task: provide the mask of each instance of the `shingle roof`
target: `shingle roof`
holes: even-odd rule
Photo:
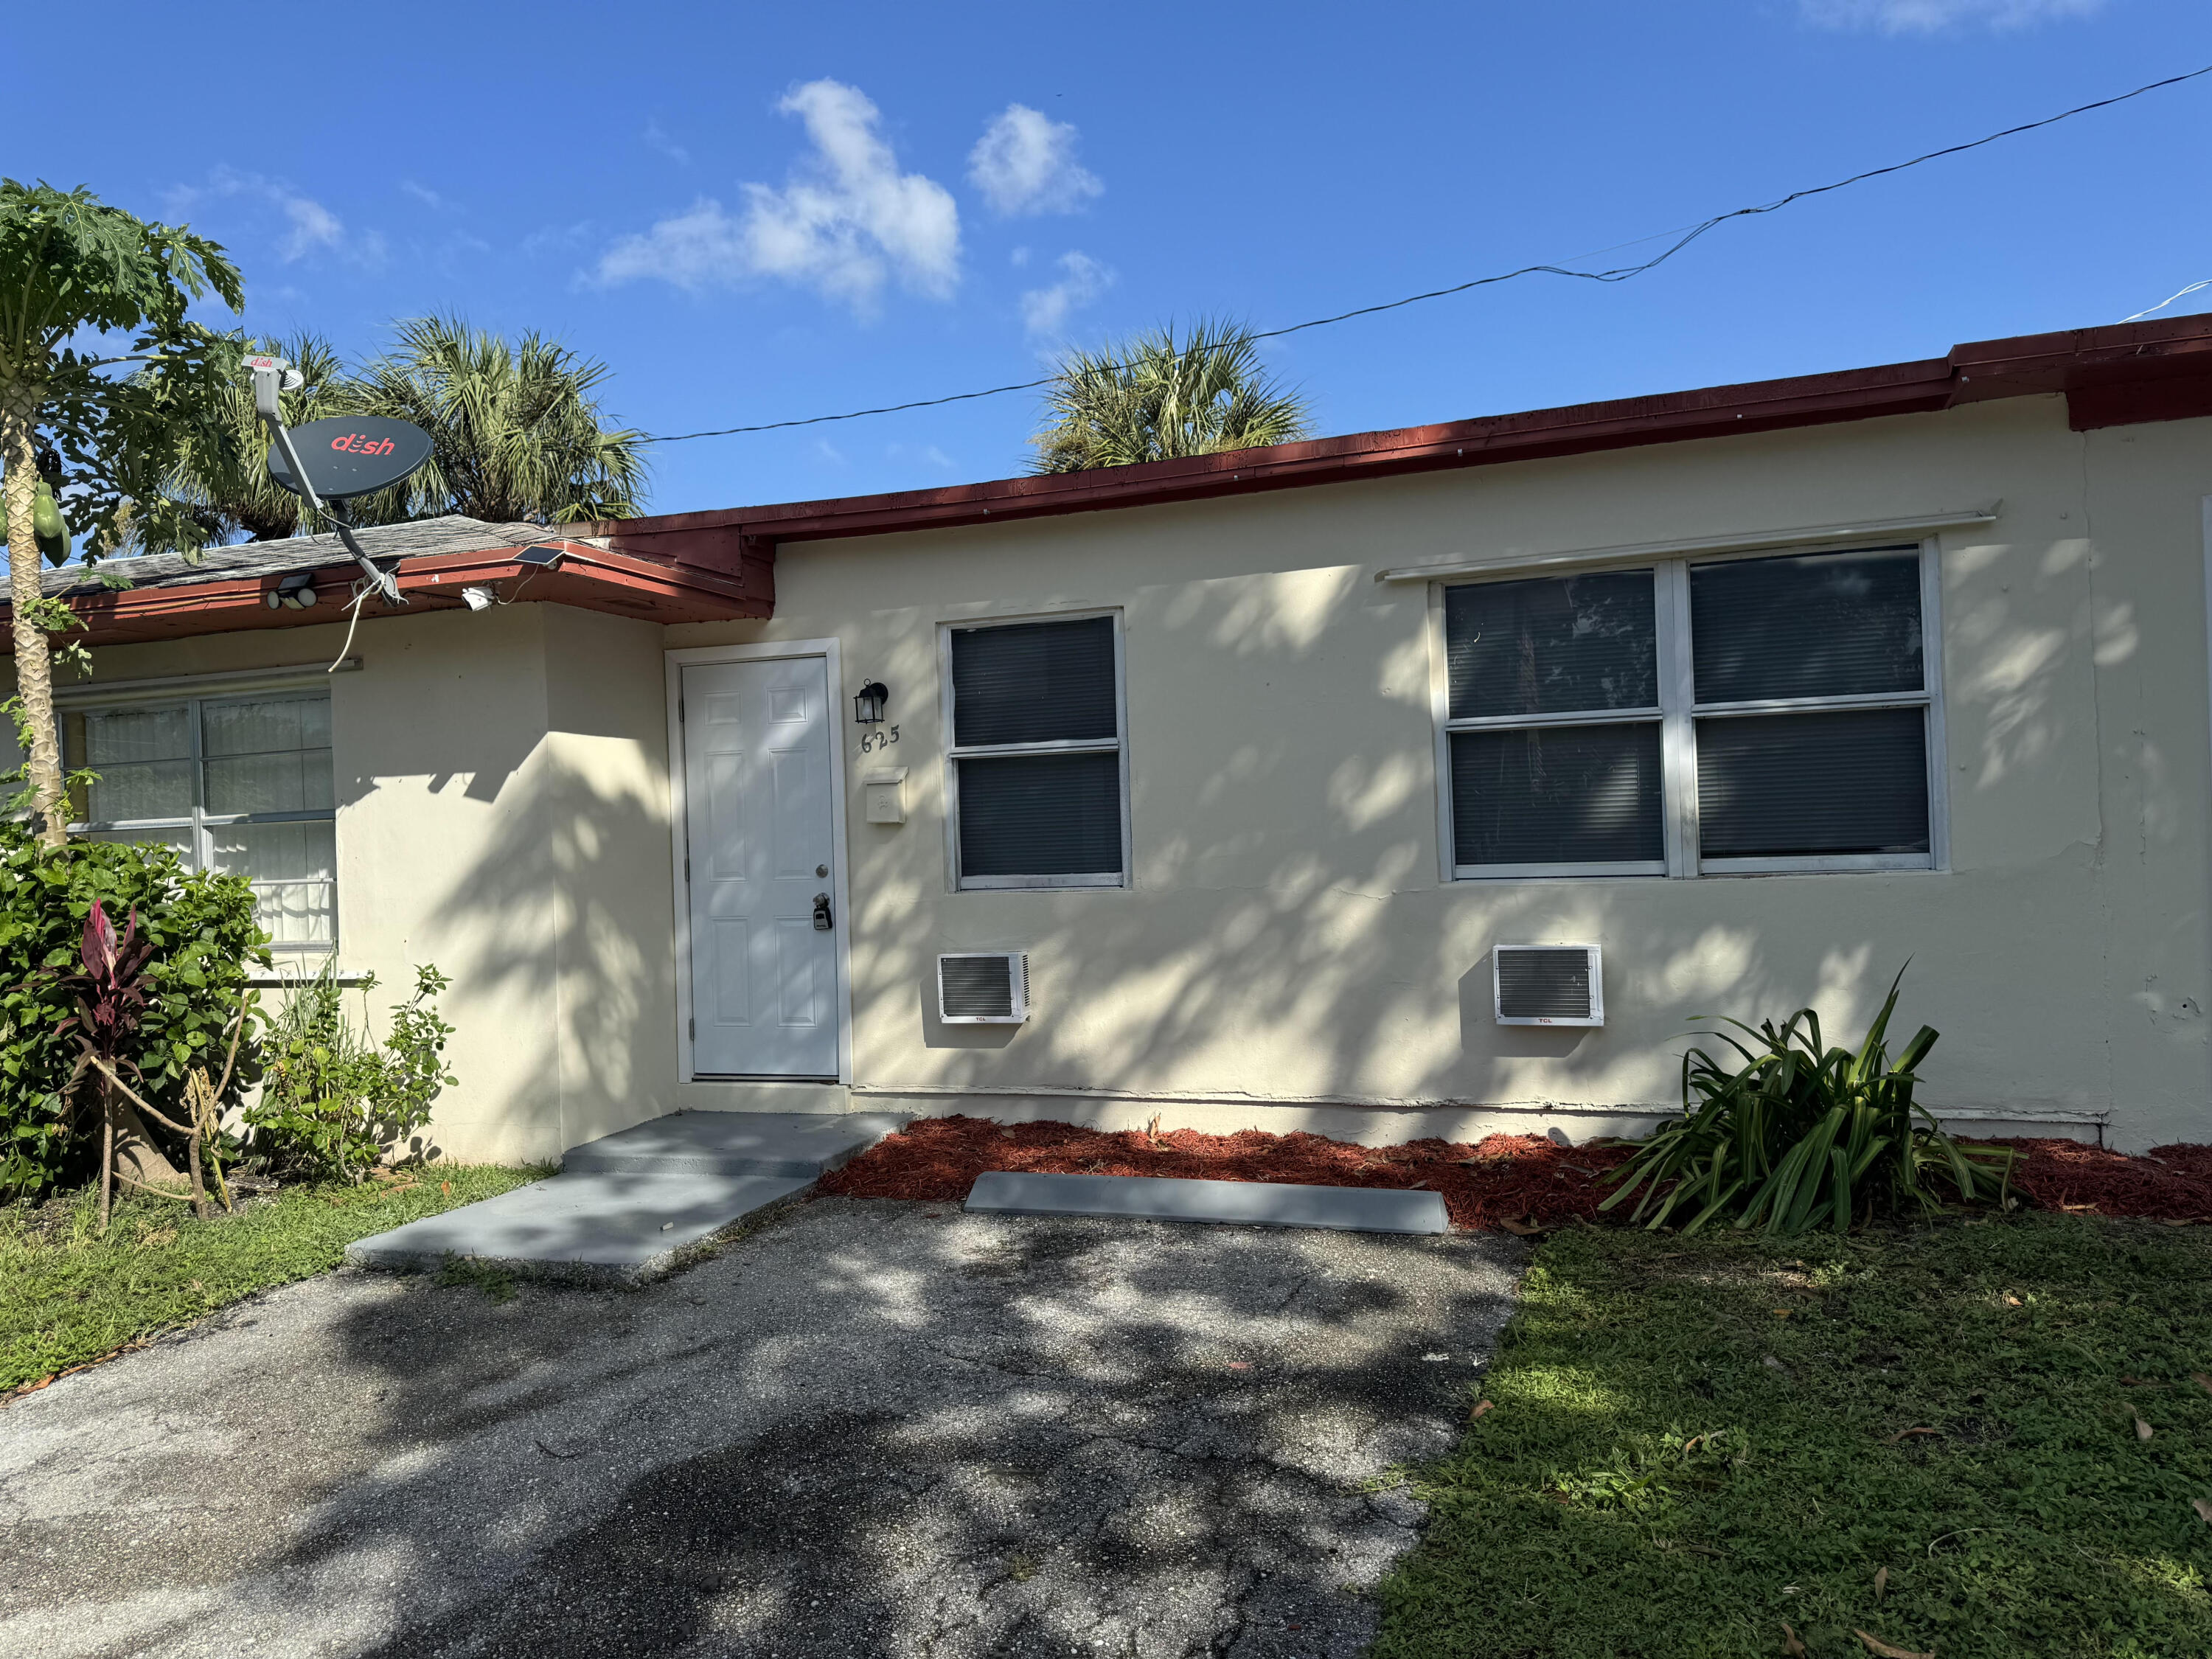
[[[100,568],[127,576],[134,588],[176,587],[313,571],[352,561],[335,533],[207,549],[201,562],[191,565],[178,554],[158,554],[105,561]],[[562,535],[561,532],[527,523],[495,525],[459,514],[396,525],[363,528],[355,533],[363,550],[376,558],[460,554],[523,545]],[[101,593],[105,586],[81,564],[42,572],[42,590],[47,596]]]

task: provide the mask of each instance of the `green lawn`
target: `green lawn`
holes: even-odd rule
[[[2212,1499],[2212,1389],[2191,1379],[2212,1372],[2212,1230],[2037,1216],[1776,1244],[1577,1227],[1537,1251],[1518,1311],[1459,1449],[1420,1481],[1434,1508],[1425,1540],[1384,1589],[1384,1628],[1373,1659],[1621,1659],[1627,1656],[1856,1656],[1899,1650],[1948,1659],[2074,1659],[2075,1655],[2171,1659],[2212,1654],[2212,1528],[2193,1502]]]
[[[423,1170],[412,1188],[294,1187],[203,1224],[183,1204],[141,1196],[121,1203],[106,1238],[95,1237],[96,1194],[81,1193],[64,1204],[0,1208],[0,1393],[106,1353],[140,1337],[196,1319],[253,1292],[336,1267],[347,1243],[424,1216],[495,1194],[551,1172],[548,1170],[455,1166]]]

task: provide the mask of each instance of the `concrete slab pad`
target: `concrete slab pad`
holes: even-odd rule
[[[563,1157],[563,1173],[708,1174],[814,1177],[834,1170],[905,1125],[906,1116],[876,1113],[823,1114],[709,1111],[684,1111],[647,1121],[569,1150]]]
[[[553,1272],[580,1277],[636,1279],[665,1271],[678,1251],[756,1213],[791,1200],[811,1187],[813,1176],[696,1174],[566,1173],[356,1243],[345,1254],[356,1265],[386,1268],[435,1267],[448,1254],[527,1272]]]
[[[1442,1196],[1433,1192],[1192,1179],[989,1171],[977,1178],[965,1208],[980,1212],[1091,1216],[1405,1234],[1444,1234],[1449,1229]]]

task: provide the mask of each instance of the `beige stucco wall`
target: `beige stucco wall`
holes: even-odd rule
[[[360,669],[331,675],[341,966],[378,975],[365,1007],[379,1030],[391,1003],[412,990],[416,965],[434,962],[454,980],[440,1006],[456,1030],[447,1054],[459,1083],[439,1103],[432,1139],[463,1161],[550,1160],[567,1146],[674,1109],[672,938],[660,628],[554,606],[526,605],[364,619],[349,648]],[[132,679],[326,664],[339,654],[346,630],[333,623],[96,652],[95,681],[119,686]]]
[[[1908,958],[1905,1012],[1940,1028],[1930,1091],[1947,1107],[2011,1121],[2110,1112],[2118,1143],[2207,1137],[2207,692],[2201,498],[2212,493],[2212,422],[2071,434],[2061,399],[2038,398],[1935,415],[1215,501],[781,549],[773,623],[671,629],[669,645],[838,635],[849,686],[873,674],[890,685],[913,812],[896,829],[866,824],[848,722],[855,1103],[1079,1115],[1121,1096],[1121,1121],[1163,1108],[1175,1118],[1287,1122],[1239,1102],[1464,1103],[1662,1107],[1676,1099],[1685,1023],[1698,1013],[1778,1014],[1812,1000],[1841,1029],[1861,1025]],[[1936,872],[1449,884],[1441,880],[1423,587],[1374,581],[1382,567],[1929,514],[2002,500],[1998,523],[1941,536],[1951,867]],[[1102,604],[1125,612],[1135,868],[1128,890],[947,892],[936,635],[939,623]],[[1607,1028],[1586,1032],[1496,1026],[1485,955],[1498,940],[1595,939],[1605,946]],[[937,951],[1020,945],[1030,949],[1037,1014],[1020,1030],[941,1028],[930,1015],[929,978]]]
[[[2071,434],[2059,398],[2021,398],[1933,415],[1198,503],[781,548],[774,622],[661,629],[543,605],[364,622],[354,648],[364,671],[333,678],[343,958],[398,985],[424,958],[453,972],[455,1089],[435,1126],[461,1158],[536,1158],[678,1106],[875,1108],[1322,1129],[1379,1139],[1513,1121],[1595,1133],[1674,1102],[1686,1022],[1698,1014],[1777,1015],[1814,1000],[1838,1029],[1856,1029],[1908,957],[1905,1012],[1940,1028],[1929,1093],[1944,1109],[2014,1126],[2109,1116],[2115,1145],[2209,1139],[2208,699],[2203,498],[2212,495],[2212,421]],[[1950,867],[1930,872],[1485,883],[1442,881],[1423,587],[1375,582],[1381,568],[1922,515],[2002,500],[1996,524],[1941,534]],[[845,694],[870,676],[890,686],[910,817],[896,828],[865,823],[856,729],[845,720],[854,1069],[850,1091],[678,1082],[663,649],[822,636],[841,641]],[[940,623],[1103,605],[1124,613],[1135,861],[1127,890],[948,892],[936,636]],[[1607,1027],[1591,1032],[1498,1027],[1492,1019],[1486,954],[1496,941],[1570,939],[1605,946]],[[933,1018],[930,975],[939,951],[1011,946],[1030,950],[1036,1014],[1024,1028],[945,1028]],[[338,631],[321,627],[100,653],[104,678],[335,655]]]

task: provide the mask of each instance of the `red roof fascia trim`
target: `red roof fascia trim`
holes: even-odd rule
[[[575,526],[629,550],[728,568],[731,545],[875,534],[1168,501],[1462,466],[1494,464],[1938,410],[1966,402],[2212,374],[2212,317],[2197,315],[1962,344],[1942,358],[1528,412],[1084,473],[1026,477],[938,489],[694,513]],[[2171,391],[2132,405],[2146,411],[2187,405],[2182,394]]]
[[[710,570],[633,556],[577,542],[549,540],[531,545],[559,547],[566,556],[556,568],[517,562],[514,548],[405,560],[397,570],[403,592],[492,582],[513,578],[591,581],[623,589],[726,606],[732,617],[766,617],[744,583]]]
[[[611,522],[585,527],[629,548],[648,536],[672,542],[688,533],[732,532],[774,542],[870,534],[1175,501],[1459,466],[1504,462],[1942,408],[1951,380],[1948,362],[1934,361],[1328,439],[1091,472],[1032,476],[944,489]]]
[[[675,621],[726,620],[765,617],[769,611],[738,584],[710,572],[678,568],[564,540],[533,545],[559,545],[568,556],[556,568],[517,563],[514,548],[402,560],[395,570],[402,592],[434,610],[462,605],[461,587],[514,580],[522,602],[544,600]],[[320,605],[307,611],[270,610],[265,597],[282,578],[265,575],[235,580],[74,596],[69,603],[87,624],[83,642],[94,645],[182,636],[244,628],[313,625],[342,614],[341,606]],[[327,564],[312,571],[315,586],[342,592],[358,574],[356,566]]]

